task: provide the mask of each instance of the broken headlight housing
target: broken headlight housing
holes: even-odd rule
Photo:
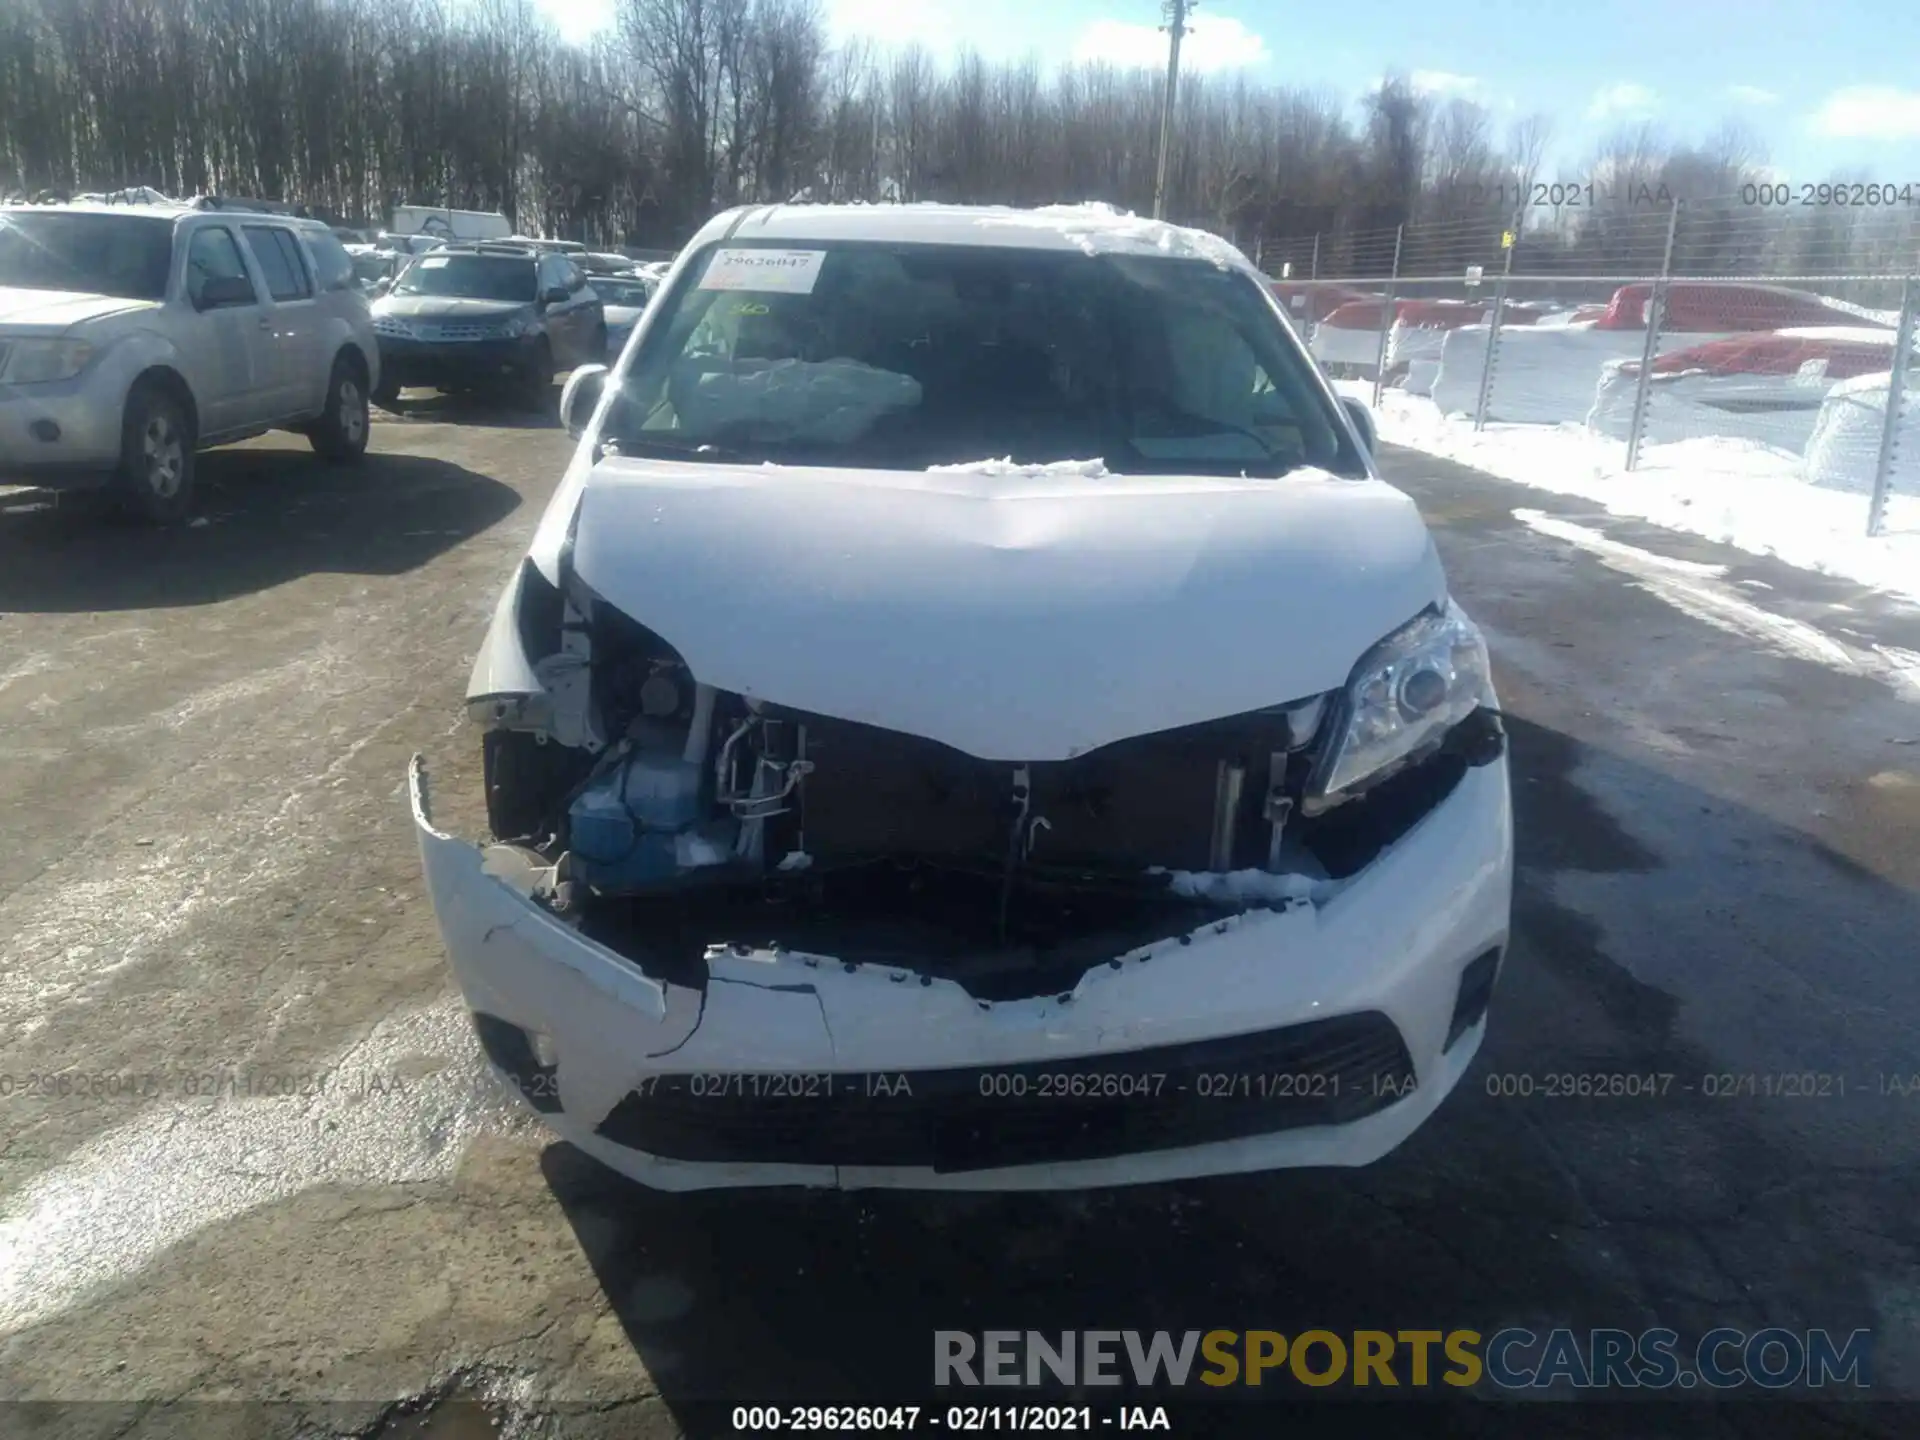
[[[1325,745],[1309,777],[1302,803],[1305,814],[1321,812],[1437,747],[1451,729],[1493,699],[1488,652],[1479,629],[1450,600],[1427,611],[1374,646],[1359,662],[1338,702]]]

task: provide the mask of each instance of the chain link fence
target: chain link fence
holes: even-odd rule
[[[1428,398],[1457,424],[1575,428],[1597,441],[1618,443],[1624,469],[1640,467],[1646,447],[1698,440],[1724,441],[1814,485],[1861,494],[1867,535],[1884,533],[1890,496],[1920,496],[1920,374],[1913,363],[1920,296],[1920,208],[1799,216],[1722,205],[1697,215],[1671,203],[1576,217],[1574,223],[1490,230],[1484,217],[1395,231],[1257,242],[1256,255],[1315,355],[1332,376],[1372,381],[1375,406],[1388,389]]]

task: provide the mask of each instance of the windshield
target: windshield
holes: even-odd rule
[[[605,306],[644,308],[648,302],[652,292],[651,287],[640,281],[614,281],[597,277],[592,280],[592,287]]]
[[[536,268],[533,259],[509,255],[429,254],[411,263],[393,286],[393,293],[444,296],[500,301],[530,303],[536,298]]]
[[[152,301],[164,300],[170,271],[173,225],[170,220],[149,216],[92,214],[54,211],[8,210],[0,213],[0,287],[64,291]]]
[[[1009,459],[1019,464],[1101,459],[1111,472],[1276,475],[1305,464],[1357,476],[1366,468],[1306,360],[1290,342],[1264,293],[1244,275],[1198,260],[995,248],[838,243],[792,251],[753,246],[716,249],[690,266],[631,364],[600,438],[615,451],[898,469]]]

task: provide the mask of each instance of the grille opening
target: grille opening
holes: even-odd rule
[[[1407,1097],[1414,1085],[1412,1064],[1397,1028],[1380,1012],[1365,1012],[1245,1035],[1093,1057],[982,1068],[784,1077],[772,1089],[727,1083],[730,1077],[663,1075],[625,1097],[597,1128],[601,1137],[650,1154],[691,1161],[928,1167],[946,1173],[1173,1149],[1314,1125],[1351,1123]]]

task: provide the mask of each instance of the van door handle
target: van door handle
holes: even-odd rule
[[[259,318],[258,323],[260,329],[271,332],[274,327],[274,323],[271,318],[263,316]]]

